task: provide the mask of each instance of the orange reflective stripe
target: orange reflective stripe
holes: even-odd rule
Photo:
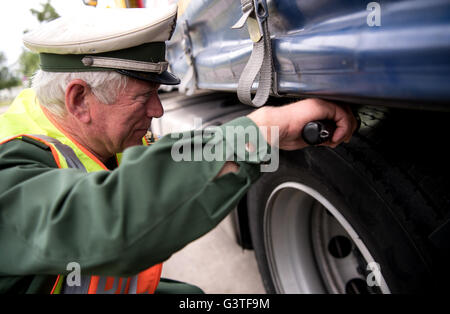
[[[122,287],[122,283],[124,279],[125,278],[119,278],[119,281],[118,286],[115,292],[113,293],[116,294],[121,294]],[[125,289],[122,290],[125,291]]]
[[[49,114],[46,108],[43,107],[41,108],[44,114],[64,136],[68,138],[74,144],[84,153],[105,170],[108,170],[108,168],[95,156],[84,147],[76,141],[66,132],[58,125],[54,119],[50,118]]]
[[[72,168],[73,164],[69,164],[70,157],[66,152],[58,150],[59,144],[55,145],[51,140],[43,138],[36,138],[40,135],[52,138],[73,150],[76,157],[85,168],[84,171],[91,172],[108,169],[100,160],[63,130],[51,116],[45,108],[40,106],[34,93],[30,88],[21,93],[16,99],[8,112],[0,116],[2,127],[0,130],[0,145],[14,139],[27,137],[38,141],[50,148],[53,157],[58,168]],[[119,278],[92,276],[84,276],[82,288],[77,290],[66,285],[65,275],[59,275],[50,293],[58,293],[62,289],[66,288],[68,293],[72,291],[82,291],[90,294],[101,293],[152,293],[155,291],[160,279],[162,265],[156,265],[131,278]],[[151,144],[149,140],[144,138],[143,145]],[[117,161],[120,162],[120,155],[116,154]]]
[[[144,293],[154,293],[159,283],[160,278],[162,269],[162,264],[158,264],[138,274],[137,286],[136,291],[137,294]]]
[[[106,291],[112,289],[114,284],[115,278],[113,277],[107,277],[104,290]]]
[[[54,294],[55,290],[58,285],[59,280],[60,280],[61,275],[58,275],[56,281],[57,282],[55,282],[50,294]],[[0,144],[2,144],[1,142]]]
[[[0,145],[10,141],[14,139],[23,136],[21,135],[14,135],[16,136],[12,136],[5,139],[0,142]]]
[[[85,148],[71,137],[68,135],[64,133],[68,139],[72,141],[78,148],[95,162],[105,170],[109,170],[100,160]],[[63,133],[62,130],[61,132]]]
[[[138,294],[150,293],[154,293],[159,283],[162,270],[162,264],[158,264],[138,274],[134,281],[133,278],[128,278],[124,289],[122,291],[122,286],[123,278],[119,278],[119,283],[115,292],[115,294],[124,293],[128,294],[131,291]],[[107,277],[104,289],[98,289],[100,278],[99,276],[91,276],[89,285],[88,294],[96,294],[98,290],[101,293],[113,289],[116,278],[114,277]],[[60,162],[59,156],[55,147],[50,143],[44,140],[28,134],[19,134],[0,141],[0,145],[17,138],[24,137],[29,137],[45,144],[50,148],[55,161],[58,167],[62,169]],[[50,293],[53,294],[61,278],[59,274]],[[108,170],[99,160],[98,162],[101,166]],[[79,146],[86,154],[88,152],[83,149],[81,145]],[[94,158],[96,157],[89,153],[90,157]],[[78,144],[74,141],[75,144]]]
[[[57,152],[57,151],[52,144],[44,140],[33,136],[28,134],[20,134],[7,138],[7,139],[0,142],[0,145],[10,141],[17,138],[22,137],[28,137],[36,140],[43,143],[48,146],[51,150],[53,156],[58,167],[58,168],[62,168],[61,165],[58,153]]]
[[[150,294],[154,293],[159,283],[162,270],[162,264],[159,264],[141,272],[137,275],[129,278],[115,277],[108,277],[92,276],[88,278],[89,282],[87,293],[90,294],[132,294]],[[61,277],[59,276],[52,290],[52,294],[59,281]]]
[[[100,277],[98,276],[91,276],[90,284],[89,285],[88,294],[96,294],[98,285],[100,280]]]

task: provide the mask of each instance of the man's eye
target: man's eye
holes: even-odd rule
[[[140,102],[148,102],[152,95],[157,94],[157,90],[152,90],[144,94],[138,95],[135,99]]]
[[[149,100],[150,96],[144,95],[139,96],[137,97],[137,101],[142,102],[147,102]]]

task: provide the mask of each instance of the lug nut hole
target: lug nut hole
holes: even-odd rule
[[[347,256],[351,253],[352,249],[352,243],[350,239],[344,236],[334,236],[330,241],[328,245],[328,250],[331,255],[336,258],[343,258]]]

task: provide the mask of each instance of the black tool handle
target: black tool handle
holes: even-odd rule
[[[314,121],[307,123],[304,127],[302,131],[302,136],[305,142],[310,145],[317,145],[325,142],[332,139],[336,126],[335,122],[332,120],[317,120],[319,121]]]

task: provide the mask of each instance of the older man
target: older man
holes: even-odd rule
[[[171,285],[175,292],[197,292],[195,288],[160,280],[161,263],[182,247],[211,230],[229,213],[258,177],[261,159],[224,158],[207,162],[175,162],[171,156],[171,148],[179,137],[165,136],[148,148],[146,134],[153,119],[163,116],[163,109],[158,97],[159,84],[176,84],[180,81],[166,70],[164,41],[170,38],[176,18],[176,6],[161,12],[142,10],[117,10],[95,11],[95,16],[58,19],[27,35],[23,41],[29,48],[40,53],[42,69],[33,78],[33,89],[24,90],[0,120],[0,292],[55,293],[152,293]],[[279,126],[279,148],[284,149],[299,149],[306,146],[300,136],[303,126],[311,120],[332,119],[337,123],[337,129],[329,145],[333,147],[349,139],[356,126],[354,118],[347,110],[325,101],[307,100],[281,107],[264,107],[221,127],[240,126],[246,127]],[[270,144],[277,144],[270,134],[260,135],[265,137],[255,151],[263,151]],[[70,274],[77,264],[81,269],[82,279],[79,283]],[[226,132],[222,132],[215,145],[227,145]],[[197,139],[206,144],[208,138]]]

